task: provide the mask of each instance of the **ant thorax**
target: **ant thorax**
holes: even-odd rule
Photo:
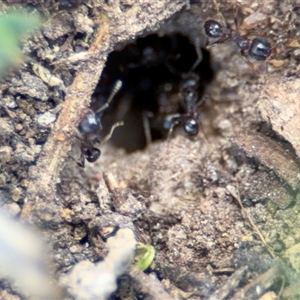
[[[245,51],[249,49],[250,45],[250,40],[245,37],[240,35],[236,33],[233,35],[233,39],[236,43],[238,47],[241,51]],[[249,50],[249,54],[250,56],[250,52]]]
[[[191,72],[183,75],[182,78],[180,85],[180,94],[181,100],[183,103],[187,112],[191,112],[191,111],[195,110],[195,106],[196,104],[199,100],[199,95],[198,91],[200,82],[200,76],[193,72]]]

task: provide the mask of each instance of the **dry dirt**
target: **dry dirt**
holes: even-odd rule
[[[26,61],[19,69],[7,75],[1,82],[0,119],[0,192],[1,206],[13,216],[38,227],[51,248],[54,276],[56,280],[80,261],[99,262],[107,253],[106,240],[120,228],[133,229],[137,241],[155,247],[155,259],[144,276],[138,279],[134,272],[125,273],[118,281],[118,289],[109,299],[159,299],[148,289],[143,289],[151,275],[157,278],[154,285],[158,285],[174,299],[299,299],[299,247],[300,205],[298,193],[299,185],[299,104],[299,39],[300,9],[295,0],[282,2],[267,0],[263,2],[250,0],[239,1],[238,23],[240,32],[263,37],[272,43],[276,57],[266,62],[252,60],[253,68],[248,65],[233,42],[223,43],[209,49],[214,77],[205,87],[206,101],[199,108],[201,129],[195,140],[176,130],[169,139],[154,142],[144,149],[130,153],[109,143],[101,146],[101,158],[81,169],[71,156],[79,155],[74,149],[79,143],[76,132],[80,111],[89,105],[109,53],[117,46],[119,50],[138,36],[156,32],[162,26],[161,32],[176,30],[190,38],[193,43],[203,46],[203,23],[208,17],[223,21],[213,1],[141,1],[91,1],[76,2],[72,8],[45,5],[29,2],[26,9],[41,13],[48,18],[40,31],[35,33],[25,44]],[[234,28],[236,1],[216,1],[225,19]],[[16,287],[12,287],[3,278],[1,291],[15,299],[24,297]],[[175,27],[172,17],[181,20]],[[135,140],[135,136],[129,135],[124,138]],[[183,17],[187,9],[191,17]],[[46,75],[46,70],[51,72],[50,80]],[[1,4],[3,10],[10,4]]]

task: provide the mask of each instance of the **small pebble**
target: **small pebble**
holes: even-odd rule
[[[0,161],[2,162],[6,162],[10,161],[11,157],[13,151],[11,147],[7,146],[2,146],[4,147],[0,147]]]

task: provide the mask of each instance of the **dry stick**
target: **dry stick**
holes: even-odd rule
[[[282,295],[280,293],[279,295],[283,297],[285,299],[293,299],[296,295],[300,295],[300,282],[298,282],[289,286],[283,290]],[[295,297],[294,299],[296,299]]]
[[[104,64],[101,54],[108,50],[109,44],[109,22],[104,18],[102,18],[98,33],[93,42],[88,52],[89,57],[95,58],[85,62],[85,67],[80,70],[77,74],[72,85],[68,88],[62,110],[48,139],[40,155],[36,166],[32,167],[29,172],[30,176],[30,183],[28,187],[24,206],[21,217],[28,220],[34,207],[37,203],[45,202],[47,198],[55,195],[55,186],[58,181],[58,177],[64,161],[71,146],[74,136],[74,131],[73,127],[76,121],[79,109],[87,104],[99,78]]]
[[[178,298],[173,295],[171,296],[165,289],[162,284],[158,279],[154,278],[149,275],[147,275],[134,266],[131,266],[129,272],[128,271],[129,274],[136,283],[139,291],[151,296],[153,299],[158,300],[165,300],[170,299],[177,300]]]
[[[237,200],[240,206],[242,211],[243,211],[250,223],[253,228],[258,235],[262,242],[266,247],[273,259],[276,259],[276,256],[268,245],[264,237],[256,225],[253,221],[251,217],[248,212],[244,209],[238,190],[233,186],[228,185],[226,188],[229,193]]]
[[[279,276],[282,271],[280,265],[275,265],[275,266],[268,270],[264,273],[259,275],[249,283],[237,292],[231,297],[231,300],[250,299],[257,299],[265,293],[274,283],[275,279],[279,277]]]
[[[228,295],[236,288],[237,288],[243,279],[248,270],[248,266],[244,266],[234,272],[226,281],[226,282],[219,287],[210,297],[209,300],[222,300],[228,298]]]
[[[262,242],[265,246],[272,257],[274,259],[278,262],[281,262],[281,260],[277,258],[271,249],[268,245],[264,237],[258,228],[253,221],[251,217],[248,213],[244,208],[242,204],[238,190],[233,186],[228,185],[227,187],[226,187],[228,191],[238,202],[240,206],[242,211],[244,212],[250,223],[253,228],[258,235]],[[259,283],[261,284],[263,280],[261,279],[263,278],[265,283],[271,280],[270,278],[274,278],[276,273],[281,273],[281,272],[277,270],[280,270],[280,265],[276,265],[278,266],[273,267],[263,274],[260,275],[254,280],[241,290],[241,292],[236,294],[232,299],[240,299],[245,297],[241,296],[242,295],[243,295],[254,286],[255,286]],[[284,295],[285,291],[284,289],[285,283],[285,279],[282,275],[282,285],[278,295],[279,296],[283,293]],[[266,290],[268,287],[266,283],[266,285]]]

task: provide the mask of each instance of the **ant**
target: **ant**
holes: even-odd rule
[[[229,41],[233,41],[235,42],[247,64],[254,70],[253,64],[246,58],[245,53],[247,50],[249,56],[259,61],[265,61],[271,56],[273,48],[269,42],[265,39],[261,38],[255,38],[252,40],[248,39],[247,35],[240,35],[238,31],[231,28],[226,23],[226,26],[221,25],[218,21],[212,19],[208,19],[204,24],[204,31],[208,38],[215,38],[219,39],[208,46],[211,46]],[[236,16],[234,20],[236,28],[238,28],[237,19]],[[225,18],[222,16],[223,20]],[[206,44],[208,45],[208,40]]]
[[[81,167],[84,168],[85,163],[85,159],[89,162],[94,162],[100,157],[101,153],[100,149],[94,147],[94,143],[97,142],[101,144],[99,145],[106,143],[111,137],[115,129],[116,128],[123,125],[123,122],[117,122],[112,126],[110,131],[104,139],[100,142],[97,136],[99,132],[102,128],[99,114],[109,107],[110,103],[116,94],[122,86],[122,82],[118,79],[106,103],[97,110],[95,112],[91,109],[84,109],[81,114],[80,118],[81,120],[77,128],[77,132],[79,137],[81,141],[81,147],[80,145],[81,153],[80,161],[76,163]]]
[[[154,128],[161,126],[168,131],[167,137],[170,137],[176,125],[181,125],[185,133],[191,137],[195,137],[199,131],[199,127],[198,106],[202,101],[199,102],[199,94],[200,76],[193,72],[188,72],[190,73],[183,74],[179,83],[179,89],[178,93],[179,103],[179,110],[182,110],[182,112],[163,116],[163,114],[159,114],[159,116],[155,118],[154,114],[147,112],[144,116],[148,119],[143,118],[143,122],[145,131],[146,138],[148,145],[151,141],[150,127],[148,118],[153,118],[152,119],[151,124]],[[169,106],[165,109],[168,110]]]
[[[169,135],[172,134],[173,128],[178,124],[182,124],[185,133],[192,137],[197,135],[199,130],[199,126],[198,117],[197,106],[201,103],[198,103],[199,97],[199,93],[198,93],[200,78],[195,72],[189,72],[191,73],[184,74],[179,85],[179,94],[180,102],[185,112],[182,114],[177,114],[170,116],[172,117],[171,121],[171,125],[169,129]]]

